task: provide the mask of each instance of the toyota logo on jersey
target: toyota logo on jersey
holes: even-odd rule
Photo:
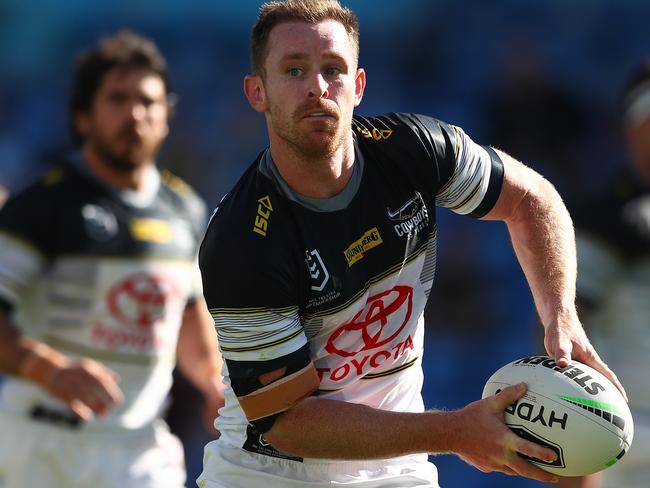
[[[167,306],[170,299],[178,294],[174,284],[169,280],[160,276],[138,273],[128,277],[113,287],[108,293],[107,302],[108,309],[113,317],[123,324],[140,329],[148,329],[156,323],[163,320],[167,312]]]
[[[329,353],[344,357],[353,356],[361,352],[379,348],[386,345],[398,337],[410,319],[412,310],[413,287],[397,285],[391,289],[370,297],[364,308],[355,315],[352,320],[338,328],[329,338],[326,345],[326,349]]]

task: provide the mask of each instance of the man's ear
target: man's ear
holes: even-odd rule
[[[253,109],[259,112],[265,112],[268,110],[268,106],[263,81],[261,77],[257,75],[247,75],[244,79],[244,91],[245,95]]]
[[[358,68],[356,73],[355,80],[355,102],[354,106],[356,107],[360,104],[363,97],[364,92],[366,84],[366,74],[364,69]]]

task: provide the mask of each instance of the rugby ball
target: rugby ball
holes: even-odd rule
[[[610,467],[623,457],[630,447],[633,437],[633,420],[626,401],[614,385],[603,375],[587,365],[574,361],[567,367],[560,368],[550,356],[530,356],[508,363],[493,374],[486,383],[482,394],[483,398],[496,394],[505,387],[523,382],[529,385],[525,396],[505,410],[505,422],[517,435],[554,450],[557,454],[557,461],[547,462],[533,458],[527,458],[542,469],[560,476],[580,476],[594,473]]]

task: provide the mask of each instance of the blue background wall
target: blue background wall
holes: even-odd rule
[[[569,204],[603,182],[624,159],[617,126],[617,99],[626,76],[650,51],[650,3],[639,0],[505,0],[501,1],[455,0],[350,1],[346,3],[359,14],[362,29],[361,64],[368,72],[368,86],[359,113],[374,114],[386,111],[412,111],[433,115],[464,128],[476,141],[501,147],[545,174],[556,185]],[[180,101],[160,162],[193,184],[213,207],[267,142],[263,118],[249,108],[241,90],[242,78],[248,69],[248,34],[259,5],[257,1],[140,0],[132,2],[64,0],[59,2],[4,0],[0,3],[0,183],[15,192],[69,149],[67,103],[71,68],[76,52],[93,44],[97,37],[127,26],[154,38],[168,59],[172,81]],[[439,276],[428,310],[425,399],[429,407],[458,408],[480,397],[484,380],[503,363],[539,350],[539,338],[531,298],[502,224],[476,222],[440,211]],[[437,458],[443,487],[533,487],[542,485],[496,474],[484,475],[451,455]],[[198,398],[182,387],[176,389],[171,422],[185,439],[191,478],[200,469],[201,447],[207,436],[188,423]]]

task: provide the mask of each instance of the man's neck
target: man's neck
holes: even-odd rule
[[[335,151],[332,155],[317,159],[307,159],[286,144],[271,141],[270,151],[274,162],[280,174],[292,190],[303,196],[314,198],[330,198],[340,193],[345,187],[352,176],[355,158],[353,139],[349,136]]]
[[[140,165],[131,169],[118,169],[112,166],[108,163],[89,145],[85,145],[82,150],[83,157],[87,165],[94,174],[101,180],[113,187],[123,189],[128,189],[136,191],[140,191],[144,189],[146,185],[146,176],[153,162]]]

